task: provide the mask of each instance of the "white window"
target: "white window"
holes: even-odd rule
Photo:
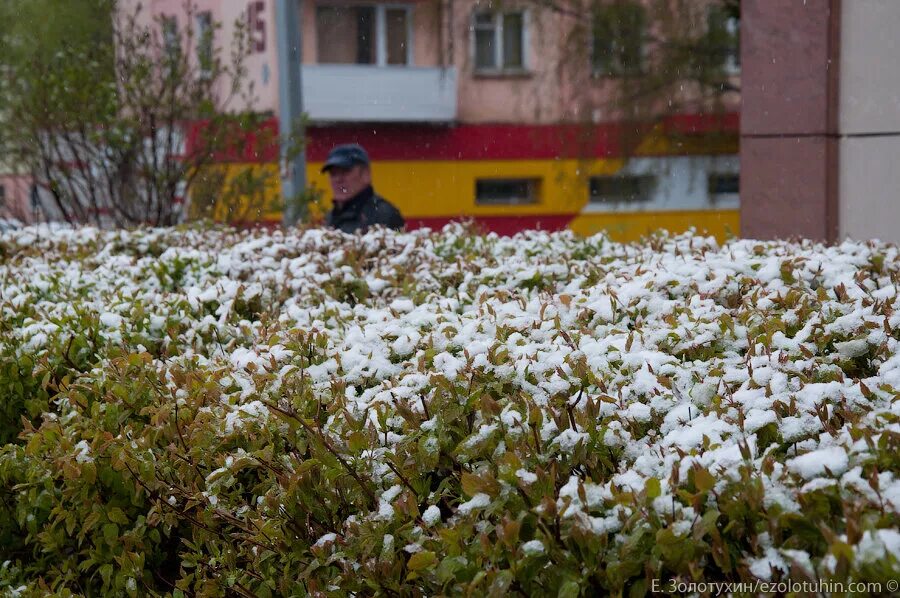
[[[316,10],[317,58],[319,64],[364,64],[382,66],[404,66],[413,64],[412,47],[412,11],[409,6],[401,5],[319,5]]]
[[[594,204],[610,205],[621,204],[631,205],[649,202],[653,197],[657,182],[656,177],[652,175],[617,175],[613,176],[601,176],[589,178],[589,203]]]
[[[479,12],[474,15],[473,32],[473,51],[475,70],[479,72],[521,72],[527,68],[525,55],[527,46],[526,20],[524,11],[512,11],[510,12]]]
[[[540,180],[536,178],[524,178],[520,179],[476,179],[476,205],[521,205],[538,203],[539,197]]]

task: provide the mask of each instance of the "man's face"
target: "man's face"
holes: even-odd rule
[[[367,165],[355,165],[349,168],[335,167],[330,168],[328,172],[334,200],[339,203],[348,200],[363,190],[371,184],[371,172]]]

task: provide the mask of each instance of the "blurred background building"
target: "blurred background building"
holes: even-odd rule
[[[406,2],[299,0],[294,4],[302,35],[301,95],[306,116],[307,181],[327,199],[328,184],[318,168],[335,144],[358,141],[370,151],[377,190],[400,207],[411,226],[439,226],[453,218],[471,217],[490,230],[508,233],[537,226],[552,230],[566,227],[587,234],[606,229],[614,239],[629,240],[661,228],[679,232],[690,227],[724,238],[729,234],[758,238],[800,236],[836,242],[847,236],[900,241],[900,167],[900,76],[897,69],[900,3],[895,0],[530,0],[410,0]],[[237,179],[250,168],[267,174],[252,192],[267,199],[221,216],[234,223],[278,222],[278,174],[279,61],[274,0],[196,0],[191,11],[182,0],[121,0],[117,6],[126,14],[142,4],[141,18],[156,33],[164,53],[179,46],[199,65],[215,46],[227,55],[229,40],[245,40],[247,79],[254,85],[249,104],[231,106],[255,114],[252,132],[213,157],[219,177]],[[43,119],[39,98],[49,74],[71,75],[57,57],[75,34],[88,49],[98,40],[112,47],[110,0],[55,5],[51,0],[13,0],[0,6],[0,17],[10,26],[1,30],[0,91],[17,93],[19,113]],[[53,194],[53,184],[40,182],[41,163],[26,165],[0,135],[0,218],[55,218],[41,198]],[[70,116],[84,102],[58,97],[52,119],[19,132],[19,143],[53,139],[43,131],[100,126],[89,109],[104,108],[107,123],[128,112],[93,100],[87,112]],[[96,73],[109,93],[118,77],[110,59],[108,66],[83,70],[75,95],[99,90],[89,73]],[[102,158],[79,159],[62,154],[42,164],[64,172],[105,166]],[[202,147],[203,122],[185,121],[184,151]],[[183,217],[181,191],[171,184],[165,200],[178,204],[164,222]],[[0,133],[12,131],[20,123],[0,104]],[[127,158],[110,182],[136,173]],[[133,129],[139,137],[162,129],[139,121]],[[192,186],[189,203],[196,207],[203,185]],[[46,88],[46,93],[67,95],[71,84]],[[208,184],[207,195],[235,203]],[[7,61],[13,47],[24,62]],[[132,222],[161,222],[137,215]]]
[[[549,231],[568,227],[582,234],[606,230],[616,239],[630,240],[662,227],[677,232],[693,227],[720,237],[739,234],[739,22],[723,0],[545,2],[541,0],[495,3],[472,0],[413,0],[405,3],[304,0],[298,14],[302,28],[302,96],[307,122],[307,180],[318,189],[328,190],[327,180],[318,172],[326,154],[336,143],[359,142],[370,152],[376,189],[400,208],[411,227],[438,227],[452,219],[469,216],[490,230],[506,233],[538,226]],[[194,26],[201,30],[216,21],[225,26],[215,34],[225,40],[237,21],[249,28],[251,55],[247,63],[255,88],[255,111],[273,115],[263,127],[276,132],[279,89],[274,0],[198,0]],[[185,26],[182,0],[149,0],[147,16],[161,17],[172,33]],[[277,169],[277,147],[252,143],[230,157],[237,169],[250,161]],[[260,214],[263,221],[280,221],[279,212]],[[674,13],[659,8],[678,5]]]

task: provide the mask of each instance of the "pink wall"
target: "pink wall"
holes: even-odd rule
[[[246,61],[249,79],[252,83],[255,97],[254,110],[277,112],[278,85],[276,35],[274,17],[274,0],[193,0],[199,12],[210,11],[214,21],[221,23],[222,27],[216,34],[216,42],[224,57],[228,57],[236,20],[250,25],[252,39],[252,50]],[[184,0],[121,0],[122,10],[128,12],[140,3],[143,7],[142,18],[145,22],[162,15],[175,16],[179,21],[179,28],[185,28]],[[245,106],[234,106],[239,109]]]
[[[4,174],[0,176],[0,186],[4,187],[5,198],[3,203],[0,207],[0,219],[14,218],[23,222],[30,222],[32,215],[30,205],[30,195],[31,181],[30,177],[25,176]]]
[[[809,0],[801,4],[787,0],[747,0],[743,5],[743,33],[742,62],[744,66],[743,95],[745,104],[741,122],[741,165],[743,172],[741,191],[741,218],[742,234],[751,238],[771,239],[798,235],[819,240],[836,241],[838,234],[838,122],[839,8],[840,0]]]

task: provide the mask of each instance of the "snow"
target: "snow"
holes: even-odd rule
[[[76,444],[74,448],[76,449],[75,458],[76,462],[81,463],[89,463],[93,462],[93,458],[91,455],[90,447],[86,440],[82,440]]]
[[[835,347],[840,355],[846,358],[853,358],[865,355],[868,351],[868,344],[866,340],[862,339],[857,339],[855,340],[835,343]]]
[[[457,509],[458,513],[465,515],[469,514],[474,511],[479,509],[483,509],[487,507],[492,503],[489,495],[482,493],[478,493],[470,499],[470,500],[459,505]]]
[[[538,479],[537,475],[533,473],[523,469],[516,470],[516,476],[522,483],[527,485],[535,483]]]
[[[564,453],[571,453],[579,443],[585,443],[589,441],[590,437],[588,434],[581,432],[577,432],[572,429],[566,429],[553,440],[553,444],[557,445],[560,451]]]
[[[750,572],[756,577],[763,580],[768,580],[772,579],[773,570],[780,570],[782,574],[788,573],[790,569],[783,557],[776,549],[772,547],[766,548],[764,556],[759,558],[750,559]]]
[[[810,452],[788,461],[788,468],[805,479],[811,479],[826,473],[826,467],[833,475],[841,475],[848,469],[848,455],[843,447],[829,447]]]
[[[894,529],[879,529],[874,531],[866,530],[856,548],[856,559],[858,563],[874,563],[885,558],[888,554],[896,556],[900,554],[900,532]]]
[[[110,328],[118,328],[122,325],[123,319],[121,315],[114,313],[109,312],[105,312],[100,315],[100,321],[105,327]]]
[[[532,540],[524,543],[521,547],[522,551],[525,556],[536,556],[545,553],[545,548],[542,542],[538,540]]]
[[[422,519],[427,527],[431,527],[438,523],[441,519],[441,513],[439,508],[434,505],[430,505],[422,514]]]
[[[315,547],[323,547],[327,544],[331,544],[335,542],[338,536],[334,533],[327,533],[318,538],[318,540],[312,545]]]
[[[235,409],[228,412],[225,416],[225,421],[224,432],[228,435],[243,428],[245,422],[251,420],[264,421],[268,419],[268,408],[261,402],[256,400],[239,406]]]

